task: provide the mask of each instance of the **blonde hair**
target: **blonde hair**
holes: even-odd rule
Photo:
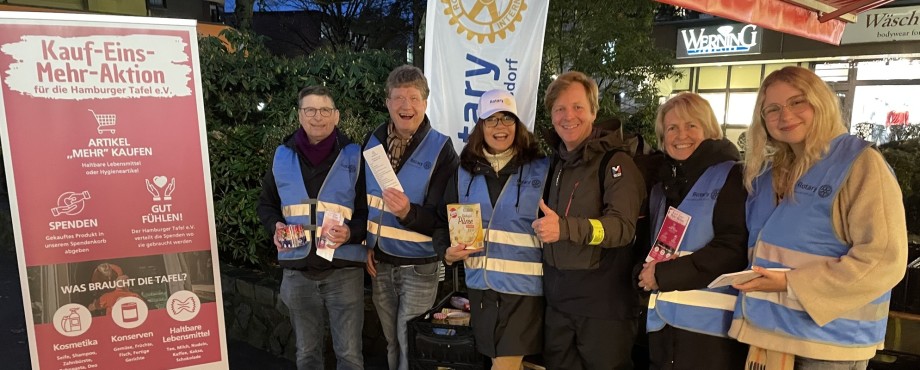
[[[583,73],[576,71],[570,71],[560,75],[548,86],[544,96],[544,105],[546,110],[551,114],[553,105],[560,94],[571,85],[577,83],[582,85],[585,89],[590,106],[592,114],[596,114],[599,109],[599,91],[597,83],[592,79]]]
[[[682,92],[672,97],[659,107],[657,113],[655,121],[655,130],[658,141],[658,148],[666,152],[664,145],[665,125],[664,121],[667,114],[672,110],[683,120],[688,120],[696,122],[702,127],[704,133],[704,137],[708,139],[722,139],[723,135],[717,119],[709,103],[698,94],[690,92]]]
[[[847,131],[843,121],[838,98],[828,85],[810,70],[799,67],[786,67],[771,73],[765,78],[758,92],[751,125],[747,131],[747,146],[745,156],[744,185],[749,191],[753,191],[752,185],[755,178],[764,172],[772,161],[773,175],[772,184],[775,195],[782,197],[793,197],[795,184],[806,172],[826,154],[832,139]],[[777,141],[770,136],[766,129],[766,123],[760,114],[764,104],[766,91],[773,83],[783,82],[801,91],[813,110],[813,119],[807,130],[804,141],[804,151],[800,157],[796,156],[789,144]]]

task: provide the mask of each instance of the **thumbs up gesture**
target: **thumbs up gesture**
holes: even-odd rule
[[[544,217],[539,218],[532,223],[532,226],[538,239],[545,243],[552,243],[559,240],[560,232],[560,220],[558,214],[546,205],[542,198],[539,203],[540,210],[544,213]]]

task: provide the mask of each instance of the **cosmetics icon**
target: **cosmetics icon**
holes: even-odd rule
[[[78,312],[78,308],[70,308],[70,313],[62,317],[60,325],[64,332],[77,332],[82,331],[82,321]]]
[[[70,337],[78,336],[86,332],[90,327],[92,323],[92,318],[90,312],[85,306],[79,304],[71,303],[58,308],[52,318],[52,321],[56,331],[62,335]]]

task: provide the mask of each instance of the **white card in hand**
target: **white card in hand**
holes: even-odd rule
[[[316,246],[316,254],[321,257],[329,261],[333,260],[335,250],[326,246],[330,244],[335,244],[328,240],[326,227],[344,225],[344,218],[341,213],[329,210],[326,210],[324,214],[322,225],[323,226],[322,233]]]
[[[707,287],[709,288],[713,288],[732,285],[743,284],[763,275],[752,270],[745,270],[739,272],[729,273],[721,275],[712,281]],[[770,271],[788,271],[791,269],[785,268],[769,268]]]
[[[404,191],[390,163],[390,161],[382,145],[378,145],[364,151],[363,155],[370,169],[382,190],[389,188],[394,188],[404,193]]]

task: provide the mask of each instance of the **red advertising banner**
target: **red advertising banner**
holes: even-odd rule
[[[143,368],[148,369],[197,368],[227,368],[227,362],[210,181],[194,21],[104,16],[0,12],[0,128],[20,270],[33,369]]]

